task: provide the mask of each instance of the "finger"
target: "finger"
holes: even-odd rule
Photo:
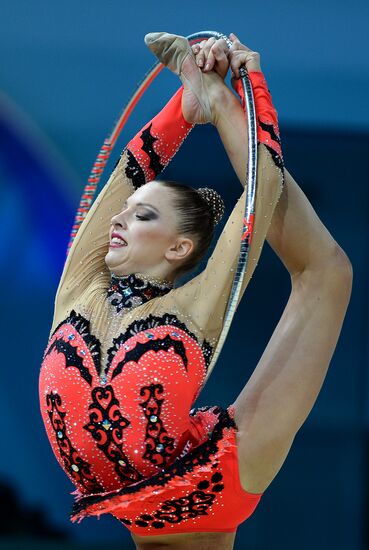
[[[222,64],[224,67],[224,59],[226,52],[228,55],[228,48],[226,43],[224,39],[220,39],[216,40],[214,39],[211,47],[208,54],[206,65],[204,70],[207,71],[212,70],[214,67],[216,62],[220,59],[222,60]],[[228,61],[226,64],[226,72],[228,68]],[[218,57],[222,55],[224,57]],[[210,41],[209,44],[210,46]]]
[[[204,69],[204,71],[209,71],[213,69],[215,62],[215,58],[213,50],[211,49],[208,54],[206,62]]]
[[[210,37],[205,43],[203,47],[203,50],[205,54],[206,58],[207,58],[212,47],[216,40],[215,37]]]
[[[220,55],[222,52],[227,58],[229,54],[229,49],[227,44],[225,40],[223,39],[218,39],[214,44],[212,49],[215,55]]]
[[[231,50],[239,50],[252,51],[246,45],[242,44],[238,37],[233,33],[230,33],[229,38],[231,39],[232,43]]]
[[[242,52],[238,51],[233,55],[230,56],[230,63],[231,69],[235,76],[238,78],[240,77],[239,70],[240,66],[246,63],[247,57],[248,54],[246,52]]]
[[[204,46],[206,41],[204,39],[199,45],[199,50],[196,56],[196,62],[197,64],[201,69],[204,65],[205,61]]]
[[[206,63],[208,58],[209,52],[215,40],[214,36],[210,39],[202,41],[200,44],[201,49],[197,57],[197,62],[198,66],[202,68]]]
[[[225,45],[226,50],[221,45],[215,44],[212,49],[215,58],[216,64],[216,71],[224,78],[227,73],[229,67],[228,50],[227,46]]]
[[[206,40],[202,40],[201,42],[197,42],[197,44],[194,44],[194,47],[196,47],[196,62],[199,67],[202,67],[204,64],[204,55],[202,50],[205,44],[206,44]]]
[[[199,53],[200,49],[200,45],[199,44],[196,44],[192,45],[192,50],[195,56],[196,55]]]
[[[236,33],[230,33],[229,38],[233,41],[239,41],[240,43],[239,37],[238,39],[237,35],[234,34]]]
[[[232,42],[231,48],[232,50],[236,50],[240,49],[241,45],[241,43],[237,36],[233,33],[230,33],[229,37]]]

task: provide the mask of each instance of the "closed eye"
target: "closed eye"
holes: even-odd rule
[[[136,217],[141,220],[148,220],[149,218],[142,216],[141,216],[137,214],[136,213]]]

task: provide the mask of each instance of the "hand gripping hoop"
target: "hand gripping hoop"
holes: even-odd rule
[[[207,375],[203,383],[204,386],[213,369],[223,346],[231,324],[235,311],[243,279],[247,266],[249,249],[252,239],[255,213],[257,155],[257,136],[255,110],[252,87],[245,67],[241,67],[240,72],[245,100],[245,112],[248,128],[248,157],[247,172],[245,176],[247,189],[245,201],[242,234],[238,263],[235,271],[230,295],[224,319],[223,328],[209,366]],[[110,135],[104,141],[93,167],[83,192],[73,225],[67,250],[68,254],[78,230],[92,205],[97,186],[115,144],[124,126],[135,107],[145,92],[164,67],[158,60],[146,74],[135,90],[122,112]],[[202,31],[186,36],[191,45],[209,38],[224,39],[229,49],[232,43],[226,35],[215,31]]]

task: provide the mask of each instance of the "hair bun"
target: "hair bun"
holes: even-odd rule
[[[196,189],[198,192],[206,202],[210,208],[213,214],[214,225],[217,225],[222,218],[225,210],[224,202],[222,198],[216,190],[206,187]]]

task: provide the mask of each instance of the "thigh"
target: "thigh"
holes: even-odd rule
[[[238,443],[240,476],[243,487],[251,492],[263,492],[278,472],[287,456],[297,432],[305,421],[315,402],[321,388],[340,333],[351,290],[350,269],[338,264],[316,272],[305,272],[295,279],[289,300],[278,324],[254,372],[234,403],[235,411],[235,421],[238,427],[237,439]]]
[[[271,483],[281,468],[285,460],[292,445],[293,438],[288,439],[284,442],[280,442],[274,445],[260,447],[258,453],[253,449],[252,456],[249,451],[250,445],[250,439],[241,430],[237,430],[236,436],[238,455],[238,462],[239,476],[241,487],[250,494],[260,494],[264,492]],[[235,416],[235,422],[239,421],[237,414]]]

